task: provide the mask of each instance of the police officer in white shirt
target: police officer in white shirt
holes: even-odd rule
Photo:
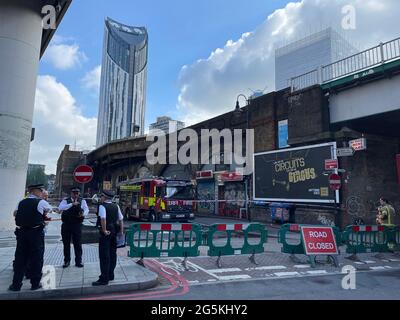
[[[123,216],[119,206],[111,201],[115,194],[111,191],[104,191],[101,196],[101,204],[99,207],[100,230],[99,247],[100,268],[101,274],[98,281],[91,283],[94,286],[108,285],[109,281],[114,281],[114,272],[117,260],[117,234],[122,234],[124,229],[123,220]]]
[[[83,268],[82,259],[82,245],[81,241],[82,233],[82,222],[89,213],[89,209],[85,200],[80,197],[80,189],[75,187],[71,189],[71,197],[62,200],[58,208],[61,213],[62,211],[62,221],[61,232],[64,248],[64,263],[63,268],[69,267],[71,258],[70,246],[71,242],[71,237],[74,246],[75,260],[75,266],[79,268]]]
[[[20,291],[22,286],[22,281],[29,262],[31,290],[37,290],[41,288],[40,281],[41,281],[45,247],[44,240],[44,229],[45,221],[44,217],[47,213],[50,207],[49,203],[41,198],[44,187],[43,185],[32,185],[28,187],[29,192],[29,196],[21,201],[18,205],[17,209],[14,213],[17,228],[15,232],[17,240],[17,245],[15,253],[14,272],[13,281],[9,288],[10,291]]]

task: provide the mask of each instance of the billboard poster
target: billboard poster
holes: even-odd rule
[[[253,193],[255,201],[286,202],[325,203],[339,203],[339,192],[331,189],[329,183],[329,175],[325,170],[325,160],[330,159],[337,159],[336,154],[336,142],[274,151],[256,154],[254,156],[254,168]]]

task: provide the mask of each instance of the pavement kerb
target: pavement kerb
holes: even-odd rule
[[[0,292],[0,300],[26,300],[59,299],[67,299],[72,297],[77,298],[89,295],[94,295],[116,293],[126,292],[150,289],[159,285],[158,275],[150,270],[145,269],[151,274],[151,279],[148,275],[147,278],[150,278],[143,281],[127,282],[128,281],[111,283],[107,286],[94,287],[89,285],[78,287],[71,287],[59,288],[52,290],[24,291],[16,292]]]

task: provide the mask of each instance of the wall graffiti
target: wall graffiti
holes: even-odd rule
[[[215,211],[215,203],[211,201],[216,199],[215,198],[215,186],[214,181],[203,181],[198,183],[197,188],[197,193],[198,199],[200,202],[198,204],[198,212],[201,213],[214,213]],[[203,202],[200,200],[204,200]]]
[[[333,220],[332,220],[328,217],[324,215],[320,215],[322,214],[319,215],[317,220],[323,225],[330,226],[335,226],[335,224]]]
[[[362,199],[358,196],[351,196],[347,198],[346,203],[346,209],[347,213],[353,217],[365,217],[366,215],[365,205],[363,203]]]
[[[224,199],[228,202],[221,204],[220,213],[225,216],[238,217],[240,216],[240,208],[245,207],[245,194],[244,187],[242,183],[225,183],[224,190]]]

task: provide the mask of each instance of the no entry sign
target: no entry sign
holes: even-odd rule
[[[73,177],[74,175],[74,180],[78,183],[84,184],[92,181],[94,173],[92,168],[91,167],[86,165],[81,165],[83,166],[78,166],[74,171]]]
[[[302,227],[301,229],[306,255],[337,255],[338,251],[336,241],[332,227],[316,227]]]
[[[341,181],[341,177],[337,174],[331,174],[329,177],[329,184],[331,189],[336,191],[339,190],[340,190],[342,184]]]

